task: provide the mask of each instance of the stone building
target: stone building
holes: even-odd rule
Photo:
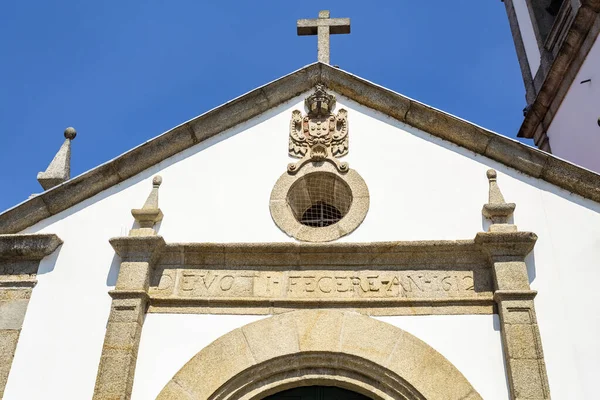
[[[524,121],[518,133],[519,137],[532,139],[539,148],[596,172],[600,172],[600,158],[597,153],[600,146],[600,39],[600,0],[504,0],[526,90],[527,104]]]
[[[299,20],[298,33],[319,35],[319,60],[180,125],[102,165],[69,180],[70,143],[76,132],[68,128],[64,144],[48,169],[37,177],[46,191],[0,214],[0,391],[6,399],[380,399],[550,399],[593,399],[600,365],[600,321],[597,316],[600,246],[600,175],[423,104],[329,65],[328,34],[349,32],[349,21],[321,13],[318,20]]]

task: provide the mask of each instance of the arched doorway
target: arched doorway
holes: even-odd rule
[[[282,391],[264,398],[263,400],[372,400],[361,394],[345,389],[333,386],[305,386]]]
[[[363,395],[372,400],[481,400],[481,397],[460,372],[446,358],[422,341],[399,328],[358,313],[329,310],[311,310],[284,313],[252,323],[227,333],[196,354],[164,387],[156,400],[261,400],[278,393],[302,386],[333,386]]]

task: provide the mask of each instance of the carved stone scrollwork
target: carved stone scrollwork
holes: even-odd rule
[[[290,125],[289,148],[289,155],[301,159],[296,163],[289,163],[287,173],[294,174],[308,162],[328,162],[334,165],[339,172],[344,173],[349,170],[348,163],[340,162],[337,158],[344,156],[348,153],[348,128],[347,111],[341,108],[336,115],[332,112],[336,104],[335,96],[327,93],[323,85],[319,84],[315,87],[315,92],[306,98],[305,103],[308,115],[303,116],[301,111],[293,110]]]

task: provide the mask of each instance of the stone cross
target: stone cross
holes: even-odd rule
[[[318,19],[301,19],[297,21],[297,33],[299,36],[306,35],[318,35],[318,61],[329,64],[330,62],[330,34],[350,34],[350,18],[330,18],[330,12],[327,10],[321,10]]]

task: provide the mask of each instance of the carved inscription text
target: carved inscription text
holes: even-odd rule
[[[302,299],[309,298],[320,299],[345,298],[349,299],[368,298],[456,298],[477,297],[479,292],[492,290],[487,278],[476,280],[473,271],[310,271],[262,271],[175,269],[163,270],[158,285],[151,288],[151,296],[155,298],[236,298],[291,299]],[[475,290],[476,283],[481,290]]]

